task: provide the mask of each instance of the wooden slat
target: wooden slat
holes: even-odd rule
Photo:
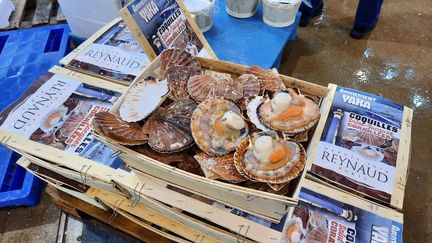
[[[35,13],[33,19],[32,25],[37,25],[49,23],[51,13],[52,9],[52,0],[37,0],[37,3]]]
[[[27,4],[27,0],[12,0],[13,3],[15,7],[15,11],[13,13],[10,18],[10,24],[9,29],[18,28],[20,27],[20,23],[22,19],[25,8]]]
[[[51,186],[47,186],[46,191],[51,197],[56,204],[62,210],[67,208],[67,210],[72,208],[80,212],[82,212],[95,218],[105,223],[108,223],[111,216],[111,212],[102,210],[92,206],[82,201],[67,194],[56,189]],[[146,229],[139,225],[131,221],[125,217],[121,215],[117,215],[110,223],[111,226],[136,238],[146,242],[160,242],[165,243],[172,242],[167,239],[151,231]]]

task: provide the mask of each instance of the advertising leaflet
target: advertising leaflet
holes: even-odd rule
[[[318,146],[316,150],[311,171],[314,174],[344,187],[385,203],[390,203],[394,188],[398,166],[406,170],[407,165],[398,164],[399,147],[404,111],[403,106],[382,97],[347,88],[338,87]]]
[[[41,77],[22,95],[20,99],[0,113],[0,129],[61,150],[81,156],[111,167],[115,168],[119,167],[122,163],[120,159],[113,155],[114,151],[94,138],[92,134],[92,120],[95,114],[102,111],[108,111],[121,94],[114,91],[96,87],[86,84],[62,75],[51,73],[47,73]]]
[[[206,57],[215,57],[213,52],[197,26],[195,22],[189,20],[182,10],[179,3],[175,0],[135,0],[120,11],[122,17],[132,32],[151,58],[158,56],[164,49],[171,48],[177,48],[184,49],[195,55]],[[196,27],[194,29],[192,25]]]
[[[80,70],[87,73],[128,83],[132,82],[139,73],[148,65],[150,61],[147,56],[132,35],[128,28],[123,21],[119,20],[106,31],[101,34],[91,43],[84,44],[85,47],[77,54],[73,52],[69,55],[74,55],[73,59],[68,63],[66,65],[71,68]]]

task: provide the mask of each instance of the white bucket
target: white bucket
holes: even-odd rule
[[[215,0],[184,0],[184,3],[187,9],[195,20],[195,21],[202,32],[205,32],[212,28],[212,21],[214,14],[215,4]]]
[[[296,15],[301,4],[303,0],[263,0],[263,21],[267,24],[274,27],[285,27],[289,26],[295,22]]]
[[[254,16],[257,11],[257,7],[259,0],[225,0],[226,2],[226,12],[230,15],[237,18],[248,18]]]

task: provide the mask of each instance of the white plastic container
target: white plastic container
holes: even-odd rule
[[[301,4],[303,0],[262,0],[263,4],[263,21],[267,24],[274,27],[286,27],[292,25],[295,21],[296,15]]]
[[[225,0],[226,2],[226,12],[230,15],[237,18],[248,18],[254,16],[257,11],[257,7],[259,0]]]
[[[9,18],[11,14],[15,9],[15,7],[11,1],[9,0],[0,0],[0,29],[5,28],[9,26]]]
[[[187,9],[195,20],[195,21],[202,32],[205,32],[209,30],[212,26],[214,13],[215,13],[215,4],[216,0],[184,0],[184,3]]]
[[[88,38],[92,35],[98,30],[119,16],[118,12],[129,1],[119,0],[58,0],[60,6],[65,16],[73,34],[83,38]]]

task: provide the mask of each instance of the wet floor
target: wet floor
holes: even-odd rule
[[[432,101],[432,2],[427,0],[400,0],[384,1],[381,17],[378,26],[370,36],[363,40],[352,40],[348,34],[352,26],[358,0],[327,0],[324,14],[312,21],[309,27],[299,29],[297,40],[286,48],[280,73],[324,85],[332,83],[382,95],[400,103],[411,107],[415,110],[412,139],[412,153],[408,184],[406,188],[404,211],[405,217],[404,242],[432,242],[432,114],[431,109]],[[37,207],[26,209],[25,208],[0,210],[0,242],[55,242],[59,211],[44,195],[41,202]]]
[[[400,0],[384,1],[380,18],[378,25],[372,34],[364,40],[355,40],[349,37],[349,32],[352,26],[358,1],[352,0],[333,0],[325,2],[325,12],[317,18],[306,28],[300,28],[295,43],[289,45],[285,52],[281,72],[294,77],[324,85],[331,82],[342,86],[349,87],[372,93],[378,94],[415,109],[412,134],[412,149],[410,169],[404,204],[404,242],[432,242],[432,78],[432,1],[418,0],[406,1]]]

